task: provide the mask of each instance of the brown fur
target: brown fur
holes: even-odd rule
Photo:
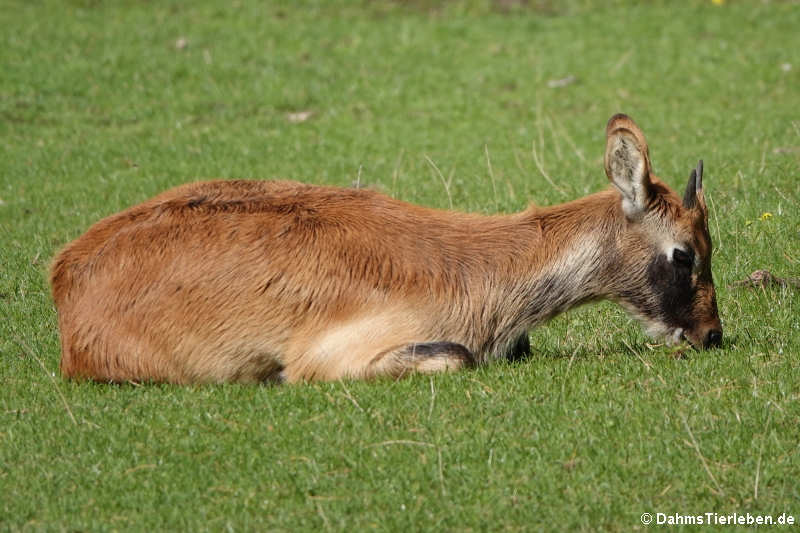
[[[63,375],[104,381],[251,382],[358,378],[460,368],[511,354],[528,328],[580,303],[604,297],[617,300],[647,323],[656,320],[639,300],[652,301],[643,270],[665,235],[696,245],[701,264],[696,274],[691,321],[698,332],[686,336],[697,345],[705,327],[719,327],[710,274],[710,241],[702,212],[682,208],[679,197],[654,177],[645,185],[653,208],[633,219],[623,211],[621,194],[614,188],[556,207],[530,209],[510,216],[483,216],[431,209],[402,202],[371,191],[311,186],[293,182],[217,181],[183,185],[98,222],[59,253],[52,266],[51,283],[61,331]],[[634,147],[647,147],[636,125],[615,117],[631,132]]]

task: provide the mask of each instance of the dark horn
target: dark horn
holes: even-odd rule
[[[697,176],[696,179],[696,190],[701,191],[703,187],[702,183],[703,173],[703,161],[701,158],[698,162],[696,169]]]
[[[693,169],[690,174],[689,180],[686,188],[683,200],[683,206],[687,209],[691,209],[695,206],[696,202],[697,192],[697,170]]]

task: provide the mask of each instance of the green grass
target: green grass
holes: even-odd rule
[[[425,530],[637,529],[642,512],[800,514],[800,306],[797,289],[730,289],[728,285],[761,267],[781,276],[800,276],[800,9],[795,2],[686,2],[529,2],[343,2],[261,3],[86,1],[29,3],[0,0],[0,418],[0,529],[19,530]],[[285,178],[346,186],[357,180],[410,202],[489,213],[565,201],[603,188],[604,121],[620,110],[633,116],[648,136],[656,172],[679,189],[699,157],[705,160],[719,304],[726,335],[723,349],[676,358],[668,348],[651,346],[635,324],[610,303],[581,308],[531,332],[534,356],[519,364],[497,364],[471,372],[403,380],[278,387],[214,386],[118,386],[65,382],[58,377],[58,330],[46,280],[47,263],[56,250],[100,218],[182,182],[211,178]],[[288,115],[311,111],[309,120],[292,123]],[[571,77],[575,82],[553,89],[547,82]],[[450,181],[448,194],[433,165]]]

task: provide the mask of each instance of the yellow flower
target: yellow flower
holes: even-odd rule
[[[768,212],[765,212],[761,214],[759,218],[762,221],[764,221],[772,217],[773,216],[772,213]]]
[[[712,3],[715,5],[723,5],[725,2],[725,0],[712,0]]]

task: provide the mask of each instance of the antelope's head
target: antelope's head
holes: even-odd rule
[[[616,115],[608,122],[605,167],[608,178],[621,195],[621,227],[614,236],[615,266],[610,275],[613,280],[610,297],[618,302],[643,323],[649,335],[666,337],[668,341],[677,342],[685,338],[694,346],[706,348],[721,345],[722,329],[717,308],[711,265],[712,243],[708,228],[708,212],[703,193],[703,165],[701,160],[692,171],[682,199],[652,173],[646,140],[638,126],[626,115]]]

